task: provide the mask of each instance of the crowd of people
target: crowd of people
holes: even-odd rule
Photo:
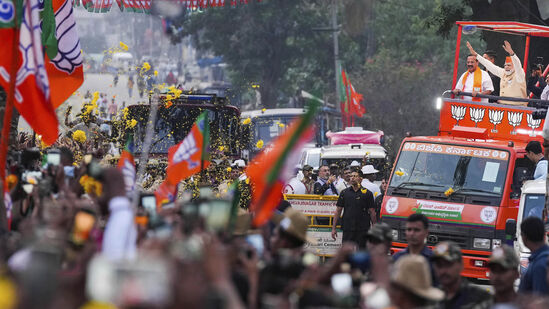
[[[468,41],[467,46],[470,53],[467,58],[467,71],[461,75],[453,91],[454,95],[462,92],[471,93],[473,97],[465,96],[463,98],[481,102],[495,102],[513,105],[528,106],[528,102],[524,101],[497,100],[477,97],[478,94],[526,99],[529,98],[547,100],[549,99],[549,89],[548,82],[549,76],[543,77],[543,64],[537,63],[531,67],[531,76],[527,79],[520,60],[512,48],[508,41],[504,41],[503,48],[508,55],[505,60],[504,66],[500,67],[496,65],[496,54],[493,50],[488,50],[482,55],[478,54]],[[485,69],[484,71],[479,67],[479,62]]]
[[[151,211],[146,194],[128,197],[124,176],[105,156],[101,149],[65,142],[43,150],[45,158],[23,138],[17,146],[19,155],[10,156],[7,181],[11,202],[1,216],[0,267],[0,308],[298,308],[316,307],[331,308],[542,308],[548,307],[547,260],[549,254],[543,222],[533,216],[521,223],[522,241],[533,252],[517,292],[513,283],[519,278],[519,260],[512,248],[506,245],[493,250],[488,263],[493,294],[460,276],[464,266],[460,247],[452,242],[441,242],[431,249],[425,245],[431,223],[423,214],[413,214],[404,222],[408,248],[390,256],[392,232],[388,225],[376,222],[373,191],[361,184],[374,169],[369,165],[344,168],[341,179],[335,178],[335,167],[321,167],[323,173],[312,187],[339,192],[338,211],[344,209],[343,245],[332,258],[322,264],[317,256],[306,251],[307,243],[315,243],[306,235],[310,219],[283,201],[267,225],[256,227],[250,225],[252,216],[242,204],[232,222],[219,225],[219,215],[203,211],[230,200],[218,196],[233,179],[246,185],[245,162],[237,159],[227,166],[225,161],[214,162],[202,182],[199,175],[192,176],[198,181],[200,195],[194,198],[182,196],[176,204]],[[347,187],[340,191],[334,183],[344,181]],[[302,169],[305,179],[311,169],[306,166]],[[76,158],[83,150],[93,155]],[[367,202],[367,213],[360,205]],[[217,175],[229,177],[221,182]]]

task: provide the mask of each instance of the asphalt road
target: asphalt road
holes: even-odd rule
[[[73,116],[78,113],[84,100],[84,96],[88,90],[91,94],[97,91],[101,93],[106,93],[110,103],[111,99],[114,98],[119,110],[122,106],[123,102],[125,102],[126,106],[139,103],[141,101],[146,101],[146,98],[143,99],[139,97],[136,85],[134,84],[133,94],[130,98],[127,86],[128,79],[128,75],[120,75],[117,85],[114,85],[113,80],[113,75],[109,74],[87,73],[84,77],[84,81],[81,87],[63,104],[57,109],[58,118],[61,125],[61,130],[64,129],[62,124],[66,110],[69,106],[73,106],[72,113]],[[20,131],[31,132],[30,128],[26,122],[21,117],[18,129]]]

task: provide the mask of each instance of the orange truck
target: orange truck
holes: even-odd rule
[[[439,101],[440,119],[438,136],[407,137],[402,142],[383,201],[381,211],[381,220],[391,226],[393,234],[392,254],[404,249],[407,245],[405,235],[406,218],[413,213],[423,213],[431,220],[426,244],[431,247],[441,241],[451,240],[459,244],[462,249],[464,266],[463,275],[470,278],[488,279],[487,262],[492,249],[514,240],[505,230],[512,230],[512,220],[517,218],[522,183],[531,177],[535,166],[526,156],[525,145],[532,140],[542,141],[543,120],[532,115],[536,108],[473,101],[460,98],[445,97]],[[506,23],[458,22],[458,37],[454,72],[453,89],[456,83],[462,27],[475,27],[479,29],[526,35],[526,57],[528,53],[529,36],[545,36],[549,35],[549,27],[517,23]],[[526,68],[527,56],[523,61]]]

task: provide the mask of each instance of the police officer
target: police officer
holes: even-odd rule
[[[473,308],[478,309],[491,308],[492,300],[490,293],[478,287],[471,284],[465,279],[460,276],[463,269],[462,253],[460,247],[454,242],[448,241],[439,243],[434,249],[431,259],[433,261],[435,272],[442,289],[446,293],[445,298],[441,303],[441,308],[448,309],[452,309]]]

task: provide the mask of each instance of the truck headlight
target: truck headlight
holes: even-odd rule
[[[501,243],[502,243],[501,239],[493,239],[492,242],[492,249],[494,249],[500,247],[501,247]]]
[[[392,229],[392,237],[393,241],[397,241],[398,240],[398,236],[399,236],[398,230],[394,229]]]
[[[474,248],[483,249],[490,249],[490,245],[491,243],[490,239],[478,238],[474,238],[473,245]]]

